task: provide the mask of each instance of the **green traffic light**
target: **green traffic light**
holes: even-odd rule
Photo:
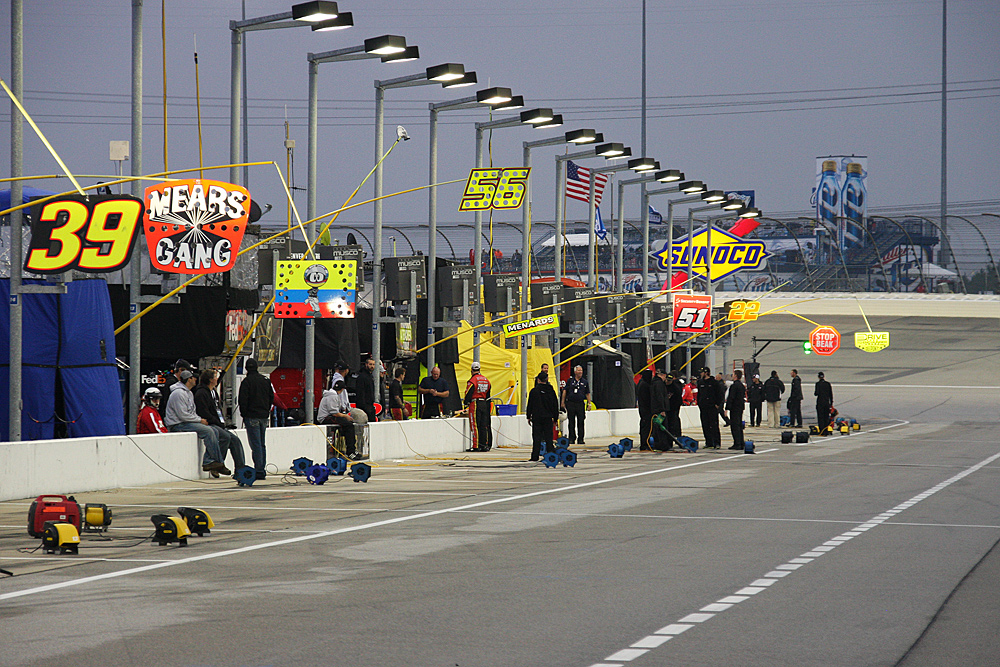
[[[802,346],[803,348],[803,352],[806,354],[811,354],[812,350],[812,346],[810,342],[809,341],[805,341]]]

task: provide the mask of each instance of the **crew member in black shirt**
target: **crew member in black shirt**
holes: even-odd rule
[[[559,414],[559,404],[553,388],[548,382],[548,374],[543,372],[536,376],[535,387],[530,391],[525,412],[528,422],[532,429],[532,444],[531,461],[538,461],[541,453],[541,442],[551,444],[553,433],[553,425]]]
[[[701,375],[697,384],[698,393],[697,400],[706,448],[721,448],[721,435],[719,425],[719,413],[723,406],[723,397],[717,380],[712,376],[709,368],[705,367],[701,369]]]
[[[745,445],[743,423],[743,415],[746,391],[742,381],[743,374],[741,370],[735,370],[733,374],[733,382],[729,389],[725,407],[729,412],[730,428],[734,444],[728,449],[737,450],[745,450]]]
[[[423,407],[421,411],[421,418],[426,418],[437,417],[442,414],[441,407],[445,398],[449,396],[450,392],[447,383],[441,376],[441,369],[436,366],[431,369],[430,375],[424,378],[420,383],[418,387],[418,391],[423,397]]]
[[[817,424],[821,432],[830,426],[831,422],[831,415],[830,411],[833,404],[833,396],[831,384],[825,380],[825,376],[823,372],[818,372],[818,380],[815,385],[814,394],[816,398],[817,420]]]
[[[644,369],[641,373],[640,379],[636,386],[635,392],[639,416],[639,431],[640,451],[649,450],[651,449],[649,442],[652,415],[651,394],[652,371],[648,369]]]

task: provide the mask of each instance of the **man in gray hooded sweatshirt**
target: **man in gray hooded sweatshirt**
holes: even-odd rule
[[[219,449],[218,438],[209,424],[197,414],[192,389],[196,381],[194,374],[188,370],[183,370],[179,377],[180,381],[172,385],[168,399],[164,423],[171,432],[196,432],[204,445],[203,470],[212,473],[213,478],[222,474],[231,475],[231,471],[225,467]]]

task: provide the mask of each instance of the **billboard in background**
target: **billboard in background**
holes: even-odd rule
[[[816,178],[810,202],[814,209],[817,221],[832,233],[836,233],[837,242],[842,249],[863,247],[865,243],[865,230],[867,223],[867,192],[868,162],[866,156],[831,155],[816,158]]]

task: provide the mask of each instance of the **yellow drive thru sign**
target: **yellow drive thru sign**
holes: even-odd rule
[[[857,332],[854,334],[855,340],[855,346],[860,349],[867,352],[873,353],[881,351],[889,346],[889,332]]]

